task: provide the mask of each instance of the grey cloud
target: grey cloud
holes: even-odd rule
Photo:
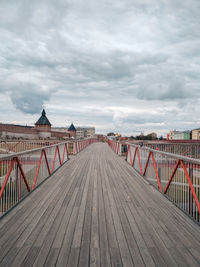
[[[103,122],[110,127],[110,122],[116,129],[118,124],[127,129],[133,125],[140,127],[151,121],[157,127],[164,129],[173,125],[173,116],[166,109],[160,116],[156,114],[153,121],[148,117],[138,116],[132,119],[117,111],[117,107],[127,107],[131,108],[136,105],[138,109],[154,106],[175,105],[180,109],[176,117],[183,120],[181,113],[191,112],[189,105],[197,103],[200,95],[199,91],[200,81],[199,49],[200,35],[199,0],[183,1],[129,0],[120,1],[115,0],[90,1],[86,4],[79,0],[71,1],[58,0],[30,1],[26,0],[10,1],[2,0],[0,4],[0,33],[1,37],[0,50],[0,95],[7,91],[14,106],[25,113],[38,113],[43,105],[56,105],[60,107],[69,106],[73,110],[68,112],[76,121],[80,120],[85,122],[90,120],[102,126]],[[94,105],[103,111],[97,112],[83,108],[90,105]],[[103,110],[107,106],[116,108],[115,112]],[[197,108],[197,115],[200,110]]]
[[[11,99],[13,103],[16,107],[18,109],[25,113],[34,114],[39,113],[41,110],[41,108],[46,101],[49,101],[50,97],[49,93],[47,91],[46,93],[41,91],[34,87],[34,85],[30,84],[22,84],[20,90],[16,88],[13,90],[12,88]]]

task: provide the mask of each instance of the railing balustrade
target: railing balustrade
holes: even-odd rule
[[[140,146],[128,143],[127,144],[127,162],[142,176],[152,184],[162,193],[169,199],[190,216],[199,223],[200,221],[200,160],[187,157],[183,156],[152,149],[144,146]],[[116,146],[118,146],[118,142],[111,141],[113,142],[108,142],[112,149],[117,153]]]
[[[26,141],[28,140],[15,141],[1,140],[0,143],[0,155],[3,154],[17,153],[29,150],[40,148],[45,146],[49,146],[51,145],[60,143],[60,141],[44,140],[38,140]]]
[[[138,141],[134,141],[130,143],[137,145],[143,144],[142,145],[150,148],[161,151],[175,154],[185,156],[192,158],[200,159],[200,142],[196,140],[188,140],[183,142],[183,140],[159,141],[151,141],[142,140]]]
[[[40,184],[57,170],[61,166],[67,161],[69,160],[69,154],[74,154],[74,155],[78,153],[90,144],[98,141],[95,139],[85,139],[87,140],[65,142],[44,147],[13,154],[9,154],[5,156],[0,156],[0,217],[19,202],[23,198],[33,190]]]
[[[109,145],[113,150],[116,154],[121,155],[122,155],[122,144],[119,142],[118,142],[108,139],[107,141]]]

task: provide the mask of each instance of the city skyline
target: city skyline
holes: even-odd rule
[[[90,2],[84,3],[78,0],[73,2],[58,0],[28,2],[24,0],[14,1],[7,1],[3,0],[0,4],[0,32],[2,41],[0,45],[0,122],[27,125],[33,125],[44,107],[48,117],[54,127],[62,127],[72,122],[76,125],[89,125],[95,127],[97,133],[119,132],[124,135],[137,135],[142,132],[146,133],[155,132],[165,136],[169,130],[189,130],[200,127],[199,115],[200,111],[200,36],[199,32],[200,22],[200,6],[197,0],[191,0],[190,2],[174,1],[137,0],[113,1]]]

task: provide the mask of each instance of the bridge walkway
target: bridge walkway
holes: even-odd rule
[[[16,207],[0,220],[0,266],[71,266],[101,266],[113,266],[200,266],[200,227],[136,173],[130,165],[122,158],[116,155],[106,144],[97,143],[91,145],[77,155],[73,157],[51,177],[40,186]]]

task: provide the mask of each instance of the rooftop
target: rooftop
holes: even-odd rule
[[[73,122],[68,129],[68,131],[76,131],[76,129],[73,124]]]
[[[46,113],[44,109],[43,110],[41,114],[41,116],[35,124],[36,125],[47,125],[51,126],[51,124],[46,116]]]

